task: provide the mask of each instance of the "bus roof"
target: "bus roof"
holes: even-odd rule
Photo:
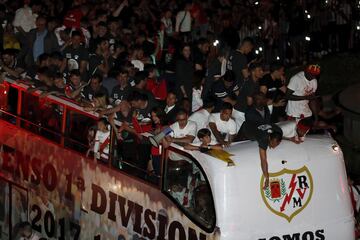
[[[224,234],[234,234],[241,239],[259,239],[255,232],[273,232],[273,229],[282,229],[285,220],[280,217],[281,213],[271,213],[276,211],[267,208],[263,195],[263,180],[259,154],[259,149],[256,141],[245,141],[232,144],[232,146],[224,149],[223,157],[228,154],[235,165],[231,166],[217,155],[213,156],[209,153],[201,153],[197,151],[186,151],[196,159],[207,175],[213,194],[217,216],[217,224]],[[340,213],[325,211],[319,216],[313,217],[311,211],[315,212],[324,207],[323,202],[328,202],[329,206],[335,206],[339,204],[348,205],[346,191],[339,192],[339,189],[343,189],[343,184],[347,182],[346,175],[343,165],[343,155],[335,140],[329,135],[324,134],[320,135],[308,135],[304,143],[298,144],[289,141],[283,140],[277,148],[267,150],[268,165],[270,177],[270,181],[285,181],[284,187],[289,194],[291,187],[290,180],[292,175],[299,177],[306,170],[314,183],[310,190],[316,195],[307,208],[313,210],[302,213],[291,222],[293,215],[287,219],[291,226],[309,226],[328,219],[348,216],[351,211],[347,211],[347,207],[340,209]],[[245,236],[234,228],[234,222],[239,226],[241,225],[250,232],[255,234],[250,236]],[[335,196],[340,194],[344,197],[327,199],[328,196]],[[251,216],[264,216],[260,219],[249,217]],[[310,200],[312,195],[303,197]],[[177,149],[183,149],[177,145]],[[252,199],[246,196],[253,196]]]

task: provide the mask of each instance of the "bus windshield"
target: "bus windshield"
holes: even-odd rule
[[[190,156],[175,149],[169,149],[166,155],[167,157],[164,179],[164,189],[172,200],[189,215],[190,215],[193,220],[206,229],[210,231],[214,228],[215,222],[215,213],[213,200],[210,187],[206,178],[206,176],[198,163]]]

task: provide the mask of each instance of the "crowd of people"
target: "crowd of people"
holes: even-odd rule
[[[15,79],[29,85],[28,92],[42,90],[42,96],[56,95],[80,105],[87,111],[94,111],[108,118],[100,120],[97,131],[92,132],[92,145],[96,158],[107,160],[109,152],[110,133],[107,127],[108,120],[114,130],[120,146],[125,147],[132,137],[140,139],[143,132],[152,131],[156,134],[169,127],[173,131],[161,141],[165,147],[173,143],[183,144],[188,150],[228,147],[233,142],[247,138],[256,139],[259,143],[263,173],[268,180],[266,153],[268,147],[276,147],[284,136],[299,144],[313,124],[320,126],[318,116],[321,112],[318,106],[316,92],[320,69],[317,65],[306,64],[303,70],[287,81],[284,73],[287,66],[304,63],[332,52],[345,51],[357,47],[357,3],[345,0],[340,1],[330,0],[325,2],[308,0],[286,1],[234,1],[230,0],[158,1],[106,1],[76,0],[72,1],[27,0],[23,1],[2,1],[0,8],[0,26],[1,70],[4,77]],[[157,175],[160,170],[160,155],[158,147],[151,148],[152,163],[151,170]],[[145,169],[149,167],[147,162],[138,164]],[[132,157],[123,153],[123,158]],[[114,120],[121,122],[118,126]]]

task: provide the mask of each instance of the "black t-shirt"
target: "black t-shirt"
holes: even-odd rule
[[[284,85],[280,79],[273,80],[271,76],[271,74],[266,74],[261,80],[260,78],[259,84],[260,88],[262,86],[266,86],[267,88],[267,89],[266,97],[269,99],[275,100],[280,97],[284,96],[284,93],[279,89],[284,86]]]
[[[259,91],[259,83],[256,81],[252,81],[254,80],[250,79],[246,81],[245,81],[241,90],[235,106],[235,109],[244,113],[248,106],[247,105],[247,97],[252,97],[255,92]]]
[[[261,125],[262,124],[270,124],[271,120],[271,115],[268,107],[266,106],[260,111],[261,110],[257,109],[253,106],[250,106],[245,112],[245,117],[246,121],[250,121],[249,122]]]
[[[127,85],[127,86],[123,88],[119,85],[116,85],[113,89],[111,94],[110,97],[113,101],[114,102],[121,101],[128,98],[129,94],[131,89],[130,86]]]
[[[213,84],[211,91],[211,95],[215,100],[216,98],[215,107],[215,111],[219,111],[221,107],[223,102],[222,99],[226,98],[227,97],[234,98],[235,100],[236,96],[235,91],[236,93],[239,89],[239,87],[237,83],[235,81],[231,87],[227,88],[222,80],[219,80]]]
[[[142,47],[143,51],[145,56],[151,56],[155,51],[155,45],[151,42],[146,40],[146,41],[143,42]]]
[[[279,127],[275,124],[265,124],[259,125],[255,123],[247,122],[247,120],[244,124],[244,129],[245,137],[251,140],[256,140],[258,143],[259,148],[266,150],[268,148],[269,142],[269,134],[273,132],[278,132],[282,134],[282,131],[280,127]]]
[[[108,97],[108,92],[106,88],[102,86],[100,88],[98,91],[94,91],[90,86],[86,86],[83,90],[82,93],[85,97],[86,100],[92,101],[95,95],[106,95],[104,96]]]
[[[73,70],[74,69],[80,69],[80,65],[81,61],[88,61],[89,56],[88,52],[85,47],[81,46],[78,48],[76,48],[76,49],[71,46],[67,46],[63,51],[63,54],[67,60],[67,67],[69,71]]]
[[[102,75],[106,73],[104,73],[98,69],[98,66],[104,63],[104,57],[100,55],[94,54],[90,54],[89,61],[89,71],[90,75],[98,74]],[[109,69],[112,68],[113,64],[114,61],[113,61],[112,57],[109,57],[108,62]]]
[[[243,84],[244,80],[243,73],[242,75],[242,70],[247,68],[247,65],[248,61],[246,56],[240,52],[238,51],[232,51],[228,59],[227,66],[227,70],[232,70],[235,74],[236,80],[237,80],[239,85],[241,86]]]
[[[222,65],[220,61],[218,59],[214,59],[214,60],[210,62],[207,69],[206,74],[205,82],[202,94],[203,99],[204,98],[208,97],[208,95],[215,80],[214,76],[217,75],[221,76],[221,69]]]
[[[206,66],[207,56],[202,53],[198,47],[197,46],[194,50],[193,58],[194,62],[194,64],[198,64],[202,66],[204,69]]]
[[[153,108],[157,106],[156,102],[150,99],[151,100],[147,100],[147,105],[145,109],[137,109],[135,110],[139,113],[137,119],[140,123],[143,119],[149,118],[147,119],[151,119],[151,112]]]

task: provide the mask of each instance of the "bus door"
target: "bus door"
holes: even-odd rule
[[[28,221],[28,191],[23,188],[13,184],[1,178],[0,179],[0,239],[4,240],[13,239],[17,239],[19,232],[19,227],[22,222]]]

